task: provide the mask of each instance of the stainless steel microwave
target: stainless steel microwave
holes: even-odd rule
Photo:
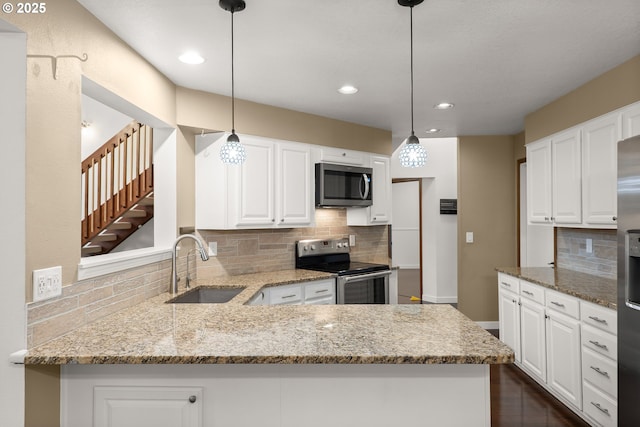
[[[315,195],[317,207],[364,207],[372,205],[372,168],[361,167],[326,163],[317,163],[315,166]]]

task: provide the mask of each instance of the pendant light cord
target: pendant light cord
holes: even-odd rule
[[[410,8],[410,71],[411,93],[411,135],[414,135],[414,105],[413,70],[413,18],[412,14],[413,10],[413,5]]]
[[[235,105],[234,82],[234,12],[232,8],[231,13],[231,71],[232,73],[231,78],[232,88],[231,86],[232,104],[232,133],[236,134],[235,133]]]

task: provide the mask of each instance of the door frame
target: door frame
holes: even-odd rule
[[[418,193],[419,199],[418,208],[419,222],[418,220],[419,236],[419,269],[420,301],[422,304],[423,288],[423,237],[422,214],[423,211],[422,206],[423,200],[422,195],[423,193],[422,178],[392,178],[392,186],[394,183],[413,182],[418,182]],[[389,231],[389,253],[391,259],[392,257],[392,240],[391,225]]]

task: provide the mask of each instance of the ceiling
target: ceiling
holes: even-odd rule
[[[640,0],[427,0],[413,9],[414,29],[415,128],[417,137],[498,134],[514,134],[523,130],[525,115],[640,53]],[[261,103],[391,130],[395,146],[407,137],[411,128],[410,101],[409,8],[399,6],[396,0],[246,0],[247,9],[234,15],[236,97]],[[177,85],[227,95],[231,93],[230,38],[231,14],[221,9],[216,0],[78,0],[81,4]],[[185,65],[176,58],[186,50],[196,50],[207,60],[201,65]],[[336,89],[347,83],[360,88],[355,95],[340,95]],[[433,105],[444,100],[456,104],[453,110],[435,110]],[[425,129],[440,128],[440,133],[428,135]]]

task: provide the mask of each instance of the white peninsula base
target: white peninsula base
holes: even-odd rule
[[[62,365],[61,370],[61,427],[179,427],[347,427],[490,426],[490,394],[489,365],[442,364],[438,365],[396,364],[361,365],[357,364],[314,365],[309,364],[212,364],[208,365]]]

